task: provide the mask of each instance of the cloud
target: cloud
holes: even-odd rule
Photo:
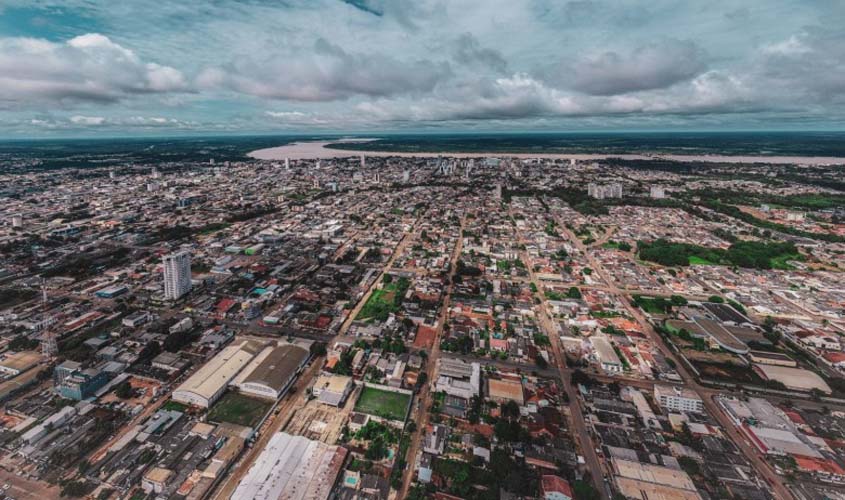
[[[751,70],[762,81],[783,93],[781,98],[796,101],[811,101],[821,103],[828,103],[832,101],[845,102],[845,33],[838,28],[831,29],[818,26],[805,28],[800,32],[785,39],[762,47],[758,59],[751,66]]]
[[[218,0],[198,6],[180,0],[159,0],[154,10],[143,0],[3,0],[0,18],[0,76],[0,136],[47,130],[66,131],[206,130],[273,131],[396,129],[435,127],[509,129],[535,126],[566,128],[638,125],[680,127],[686,123],[733,127],[799,124],[803,115],[815,127],[841,127],[845,109],[845,2],[834,0],[745,0],[712,0],[707,6],[674,0],[289,0]],[[74,116],[105,119],[101,124],[72,122]]]
[[[205,70],[197,77],[200,87],[208,89],[227,89],[264,98],[298,101],[330,101],[347,99],[357,95],[372,96],[389,96],[399,94],[431,91],[440,81],[452,74],[448,63],[421,59],[401,60],[377,53],[367,53],[353,54],[321,38],[309,49],[297,49],[271,54],[261,59],[250,58],[237,60],[224,67],[213,67]]]
[[[75,115],[70,117],[70,121],[75,124],[93,126],[103,125],[106,121],[105,117],[95,116],[89,116]]]
[[[27,38],[0,38],[0,107],[43,106],[50,102],[113,102],[131,95],[180,91],[187,91],[187,84],[183,75],[176,69],[140,60],[132,51],[113,42],[107,37],[97,34],[88,34],[75,37],[64,43],[55,43],[41,39]]]
[[[482,48],[478,40],[471,33],[465,33],[458,37],[454,44],[453,57],[456,62],[469,67],[476,68],[486,68],[498,73],[506,73],[508,70],[508,64],[501,52],[488,48]]]
[[[609,51],[585,56],[571,63],[564,62],[546,75],[547,79],[561,86],[571,88],[588,95],[614,95],[640,91],[665,88],[683,81],[688,81],[705,70],[707,66],[706,53],[693,42],[667,39],[639,47],[627,52]]]

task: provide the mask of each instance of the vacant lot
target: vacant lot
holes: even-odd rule
[[[405,293],[410,285],[410,281],[406,278],[402,277],[395,279],[391,275],[386,275],[384,279],[384,283],[382,288],[374,290],[358,314],[356,319],[361,320],[373,319],[379,321],[384,321],[388,318],[390,314],[398,311],[403,299]]]
[[[208,420],[212,422],[226,422],[249,427],[254,427],[267,412],[272,405],[270,402],[250,397],[234,392],[228,392],[224,397],[213,406],[209,413]]]
[[[405,394],[390,392],[371,387],[364,387],[358,400],[355,407],[355,411],[369,414],[384,418],[400,421],[404,420],[407,408],[410,401],[410,396]]]

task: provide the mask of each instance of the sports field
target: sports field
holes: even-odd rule
[[[386,391],[372,387],[364,387],[358,400],[355,406],[355,411],[369,414],[384,418],[400,421],[404,420],[407,408],[410,402],[410,395]]]
[[[213,406],[209,412],[208,419],[211,422],[225,422],[232,423],[249,427],[254,427],[269,410],[272,405],[270,402],[250,397],[234,392],[230,391]]]

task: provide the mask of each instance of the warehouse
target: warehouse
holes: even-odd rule
[[[772,380],[782,383],[787,389],[798,391],[809,392],[815,389],[829,395],[832,391],[828,384],[817,374],[811,371],[799,368],[795,368],[784,366],[761,364],[755,364],[754,369],[766,380]]]
[[[178,402],[195,406],[208,408],[224,393],[228,385],[237,375],[263,348],[265,344],[251,340],[244,340],[225,348],[190,377],[173,392],[172,399]]]
[[[5,375],[16,376],[38,365],[41,360],[41,354],[35,351],[23,351],[19,352],[3,354],[0,358],[0,372]]]
[[[590,340],[595,350],[596,356],[603,370],[608,372],[619,373],[623,372],[623,366],[611,343],[609,341],[605,335],[598,335],[591,338]]]
[[[344,447],[330,445],[281,432],[272,436],[266,447],[241,481],[230,498],[234,500],[241,499],[263,499],[267,500],[297,498],[320,500],[328,498],[345,463],[348,452]]]
[[[498,379],[490,378],[488,381],[488,395],[489,399],[501,404],[511,400],[521,406],[524,404],[523,388],[520,380],[508,379]]]
[[[314,384],[312,388],[312,393],[321,403],[333,406],[342,406],[354,387],[354,383],[352,377],[340,375],[321,375]]]
[[[262,398],[275,400],[281,397],[287,390],[301,370],[306,364],[310,356],[309,350],[299,345],[289,344],[268,346],[258,355],[249,364],[235,380],[232,385],[236,387],[243,393]]]

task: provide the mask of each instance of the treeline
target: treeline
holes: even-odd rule
[[[740,241],[731,245],[727,250],[703,247],[696,245],[682,243],[670,242],[664,239],[660,239],[650,242],[638,241],[638,255],[640,259],[660,264],[666,266],[686,266],[690,264],[690,258],[697,258],[714,264],[729,265],[746,268],[763,269],[772,269],[772,259],[790,255],[801,256],[793,242],[772,242]]]
[[[772,230],[791,235],[805,238],[825,241],[830,242],[845,242],[845,238],[834,234],[824,233],[816,233],[804,231],[793,227],[758,218],[748,213],[744,212],[735,206],[724,203],[721,200],[701,198],[700,204],[710,209],[760,228]]]

